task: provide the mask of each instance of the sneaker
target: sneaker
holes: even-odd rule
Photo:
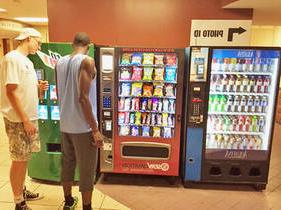
[[[34,193],[26,189],[24,189],[23,194],[24,199],[27,201],[32,201],[41,199],[45,196],[38,194],[40,193]]]
[[[29,207],[28,207],[25,201],[20,202],[22,203],[16,204],[15,209],[16,210],[33,210]]]
[[[63,210],[74,210],[76,207],[78,203],[78,197],[74,196],[73,199],[74,201],[72,205],[70,206],[69,206],[65,204],[63,208]]]

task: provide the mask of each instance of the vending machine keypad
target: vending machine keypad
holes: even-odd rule
[[[103,96],[103,107],[106,108],[111,108],[111,96]]]

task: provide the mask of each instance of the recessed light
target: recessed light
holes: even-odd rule
[[[34,17],[17,17],[13,19],[24,22],[31,22],[35,23],[33,22],[40,23],[46,23],[48,22],[48,18]]]
[[[7,12],[7,10],[3,8],[0,8],[0,12]]]

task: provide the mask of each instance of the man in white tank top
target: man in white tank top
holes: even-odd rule
[[[38,104],[38,86],[40,92],[44,91],[48,89],[48,81],[41,81],[37,82],[37,79],[33,64],[26,55],[35,54],[40,47],[41,42],[40,40],[41,34],[36,30],[32,28],[24,28],[18,37],[15,38],[20,42],[18,48],[6,54],[2,61],[0,75],[0,90],[1,94],[0,109],[3,114],[6,132],[9,140],[9,149],[12,162],[10,172],[10,180],[14,196],[14,200],[16,205],[15,210],[28,210],[30,209],[24,201],[28,200],[41,198],[38,193],[32,193],[26,190],[23,190],[27,166],[27,162],[31,157],[31,152],[40,152],[40,144],[38,132],[38,126],[37,122],[38,116],[37,110]]]
[[[64,209],[74,209],[78,201],[77,197],[72,197],[72,186],[74,178],[76,162],[79,168],[80,179],[79,184],[79,190],[82,194],[83,210],[92,210],[91,206],[92,194],[97,163],[98,148],[103,145],[103,137],[98,129],[96,107],[96,91],[95,87],[96,71],[94,59],[86,55],[89,49],[90,39],[86,33],[77,33],[74,38],[73,45],[73,53],[62,58],[57,62],[56,69],[56,78],[59,104],[60,108],[60,124],[62,151],[63,155],[61,180],[63,186],[65,201]]]

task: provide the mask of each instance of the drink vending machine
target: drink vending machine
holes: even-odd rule
[[[186,186],[192,182],[250,183],[254,185],[259,189],[264,189],[267,183],[275,115],[280,75],[280,48],[220,47],[190,47],[189,74],[187,79],[189,97],[185,104],[186,118],[184,125],[183,170],[184,182]]]
[[[101,131],[106,137],[103,148],[100,153],[100,169],[102,173],[152,174],[171,176],[178,176],[179,172],[180,140],[182,97],[182,93],[184,62],[184,49],[129,48],[99,47],[96,51],[96,63],[98,67],[99,77],[100,100],[99,103]]]

